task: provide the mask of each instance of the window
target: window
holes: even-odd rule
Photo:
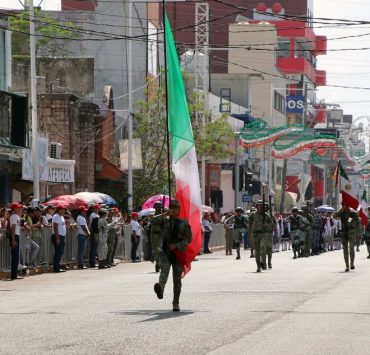
[[[280,41],[279,40],[278,45],[277,57],[282,57],[289,58],[290,56],[290,42],[288,41]]]
[[[274,109],[284,114],[285,114],[285,97],[276,91],[274,91]]]

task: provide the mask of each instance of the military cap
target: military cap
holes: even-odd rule
[[[153,205],[153,206],[160,205],[162,206],[162,202],[158,200],[159,201],[155,201]]]
[[[291,211],[293,212],[294,211],[298,212],[298,208],[297,207],[293,207]]]
[[[255,212],[256,210],[256,208],[255,207],[251,207],[250,210],[250,212]]]
[[[244,210],[240,207],[236,207],[235,210],[235,212],[244,212]]]
[[[264,203],[264,201],[262,200],[258,200],[256,203],[256,205],[263,205]]]
[[[99,212],[101,212],[101,214],[104,214],[108,212],[109,211],[105,208],[101,208]]]
[[[300,209],[302,210],[306,210],[309,208],[305,205],[302,205]]]
[[[169,205],[169,207],[180,207],[180,205],[179,201],[178,201],[174,199],[172,200],[171,201]]]

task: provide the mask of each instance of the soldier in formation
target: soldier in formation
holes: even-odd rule
[[[234,224],[233,233],[233,240],[236,250],[237,254],[236,258],[238,261],[241,257],[240,254],[240,250],[241,242],[243,238],[242,235],[243,229],[247,229],[248,226],[247,221],[247,217],[243,215],[244,211],[241,207],[237,207],[235,210],[235,214],[230,218],[230,222]]]
[[[312,237],[313,227],[315,223],[313,215],[309,212],[308,206],[302,204],[301,209],[303,212],[302,216],[307,220],[308,224],[306,227],[305,231],[304,248],[303,253],[305,257],[309,257],[311,254]]]
[[[357,238],[358,238],[362,228],[360,220],[358,214],[350,209],[343,200],[341,210],[334,213],[333,217],[341,220],[341,242],[343,247],[343,251],[346,268],[345,267],[345,272],[349,272],[350,268],[352,270],[356,269],[355,268],[354,262],[355,258],[355,249]]]
[[[273,220],[270,215],[265,211],[265,207],[264,202],[260,200],[257,203],[256,208],[257,208],[256,212],[251,213],[249,217],[249,234],[253,236],[253,241],[255,252],[255,258],[257,266],[257,272],[261,272],[261,268],[266,270],[266,246],[268,238],[272,237],[272,233],[274,226]]]
[[[152,221],[158,222],[161,227],[161,232],[163,237],[163,241],[161,249],[159,253],[160,257],[160,269],[159,282],[154,284],[154,290],[159,299],[163,299],[163,294],[171,266],[172,266],[173,280],[173,311],[176,312],[180,311],[179,302],[182,284],[181,279],[183,268],[176,256],[176,251],[185,251],[188,244],[191,242],[192,236],[190,225],[184,220],[179,218],[180,205],[177,200],[171,200],[168,212],[157,215],[152,218]]]
[[[291,211],[293,213],[287,217],[287,221],[290,225],[291,235],[291,240],[293,252],[294,254],[293,259],[299,258],[304,255],[305,230],[308,226],[308,222],[303,216],[297,213],[299,212],[298,207],[293,207]],[[302,214],[304,213],[301,211]]]

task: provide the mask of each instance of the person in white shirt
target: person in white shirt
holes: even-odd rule
[[[19,256],[19,248],[20,226],[20,216],[23,206],[18,203],[14,203],[10,206],[11,210],[11,214],[9,219],[10,231],[10,242],[9,240],[11,251],[11,281],[21,277],[17,276],[18,272]]]
[[[60,205],[56,207],[56,213],[53,215],[52,222],[53,233],[51,237],[52,244],[54,245],[53,269],[53,271],[56,273],[64,272],[66,270],[62,270],[60,266],[60,262],[64,251],[65,245],[66,229],[64,215],[66,209],[65,206]]]
[[[86,221],[86,214],[88,210],[85,206],[80,206],[79,209],[80,214],[78,215],[76,223],[77,223],[77,227],[78,233],[77,237],[78,245],[78,256],[77,254],[78,268],[82,269],[86,268],[84,265],[83,259],[85,252],[87,240],[90,236],[90,232]]]
[[[132,229],[131,240],[131,261],[133,262],[137,262],[138,260],[136,253],[140,242],[141,232],[141,227],[138,221],[139,216],[139,212],[132,212],[130,225]]]
[[[208,254],[213,252],[209,249],[209,242],[211,237],[212,229],[211,222],[210,224],[209,218],[210,218],[208,213],[204,213],[204,215],[202,219],[202,227],[204,238],[204,254]]]

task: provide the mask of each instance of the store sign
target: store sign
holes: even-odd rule
[[[303,114],[304,109],[305,105],[305,100],[304,96],[287,96],[286,99],[286,114],[295,113]]]
[[[48,152],[48,143],[47,139],[39,138],[38,141],[39,170],[39,180],[43,182],[66,183],[71,183],[75,182],[75,160],[68,160],[54,159],[47,156]],[[22,180],[26,180],[33,181],[33,166],[31,149],[23,149],[22,164]]]
[[[75,167],[75,160],[62,160],[50,158],[48,157],[47,161],[48,171],[48,175],[47,180],[48,182],[67,183],[71,183],[75,182],[75,173],[74,175]]]

